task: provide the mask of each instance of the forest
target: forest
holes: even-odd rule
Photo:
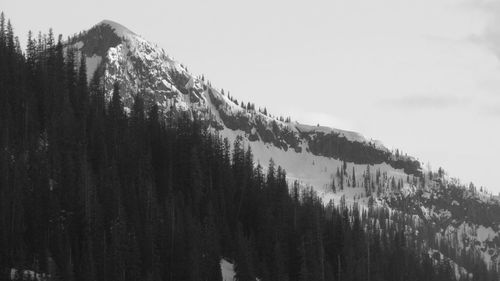
[[[286,171],[272,162],[263,167],[253,161],[252,152],[240,138],[232,143],[209,130],[203,122],[182,112],[164,115],[154,105],[147,109],[138,93],[130,113],[125,113],[120,96],[120,85],[115,84],[111,100],[106,100],[102,70],[98,70],[88,84],[84,57],[65,45],[61,35],[55,40],[52,30],[45,34],[29,35],[26,49],[21,47],[10,22],[2,15],[0,21],[0,280],[35,280],[33,276],[23,276],[22,271],[34,272],[37,280],[208,280],[222,280],[220,262],[222,257],[234,263],[237,281],[265,281],[388,280],[458,280],[450,261],[430,256],[417,241],[409,239],[405,216],[382,208],[322,202],[312,189],[287,180]],[[479,265],[465,280],[498,280],[498,275]]]

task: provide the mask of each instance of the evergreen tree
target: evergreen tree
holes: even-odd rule
[[[356,181],[355,168],[353,165],[352,176],[353,187],[356,187],[357,186]]]

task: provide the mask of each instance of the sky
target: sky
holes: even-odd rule
[[[55,33],[67,36],[89,28],[104,19],[115,20],[148,40],[156,43],[195,74],[204,74],[216,87],[223,88],[239,100],[254,102],[258,106],[265,106],[272,115],[290,116],[301,123],[316,124],[360,132],[369,138],[381,140],[388,148],[398,148],[434,168],[443,167],[450,176],[460,178],[463,183],[471,181],[497,194],[500,190],[499,170],[500,166],[500,0],[312,0],[306,1],[259,0],[247,1],[227,0],[139,1],[126,3],[122,1],[74,1],[50,0],[44,1],[4,0],[0,8],[13,23],[16,34],[25,42],[27,31],[47,31],[51,26]]]

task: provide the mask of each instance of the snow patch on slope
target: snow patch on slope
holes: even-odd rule
[[[225,259],[221,259],[220,263],[222,275],[222,281],[233,281],[235,276],[234,265],[226,260]]]
[[[253,142],[248,140],[248,138],[243,131],[224,128],[220,133],[222,137],[228,138],[229,142],[233,143],[238,135],[243,137],[245,147],[250,145],[256,164],[260,163],[265,171],[271,159],[285,170],[290,181],[299,181],[302,185],[313,187],[318,194],[322,197],[325,204],[331,199],[337,202],[344,194],[346,197],[346,201],[352,201],[357,198],[365,201],[365,189],[359,185],[355,187],[349,187],[345,186],[343,191],[339,191],[338,181],[337,184],[337,193],[333,193],[331,189],[332,180],[336,173],[336,171],[342,167],[343,161],[329,157],[315,155],[307,151],[307,144],[302,144],[302,152],[296,152],[291,149],[286,151],[273,145],[257,141]],[[369,165],[372,176],[378,169],[382,173],[387,173],[387,176],[405,180],[407,176],[402,169],[395,169],[387,163],[380,163],[382,164]],[[356,175],[356,180],[359,184],[363,182],[362,176],[368,165],[364,164],[355,164],[351,162],[346,162],[347,170],[350,174],[355,167]]]
[[[487,227],[487,228],[481,225],[476,229],[477,235],[477,239],[482,242],[491,240],[498,236],[498,232],[497,234],[491,227]]]

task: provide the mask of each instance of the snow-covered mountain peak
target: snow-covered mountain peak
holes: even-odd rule
[[[96,25],[107,25],[114,29],[115,34],[119,36],[120,37],[125,37],[131,35],[137,36],[138,35],[126,27],[116,22],[109,20],[104,20],[100,22]]]

